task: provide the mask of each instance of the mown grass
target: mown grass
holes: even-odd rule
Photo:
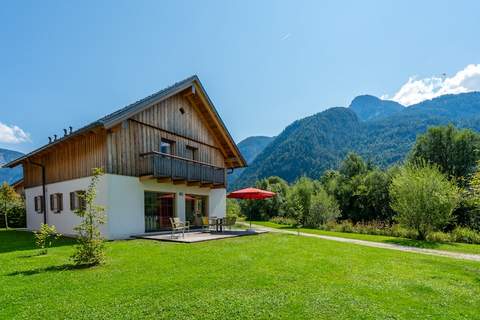
[[[88,269],[74,269],[68,260],[72,252],[72,240],[65,239],[45,256],[36,256],[31,233],[10,231],[0,233],[0,319],[265,319],[269,318],[301,319],[475,319],[480,317],[480,263],[359,246],[317,239],[289,235],[269,234],[193,244],[180,244],[138,240],[108,242],[107,247],[107,260],[104,265]]]
[[[356,239],[377,242],[390,243],[421,248],[442,250],[454,252],[467,253],[480,254],[480,245],[461,243],[445,243],[425,241],[390,236],[376,235],[353,233],[330,231],[306,228],[300,228],[298,231],[306,233],[323,235],[339,237],[343,238]],[[267,221],[252,221],[252,224],[274,228],[278,229],[293,230],[297,231],[298,229],[288,225],[283,225]]]

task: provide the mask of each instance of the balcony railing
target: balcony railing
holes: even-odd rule
[[[226,185],[226,173],[225,168],[217,167],[209,164],[194,160],[155,151],[151,151],[140,155],[143,159],[143,164],[142,175],[145,176],[150,175],[157,179],[162,178],[170,178],[175,181],[197,182],[203,184]]]

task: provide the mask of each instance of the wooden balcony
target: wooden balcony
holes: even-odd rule
[[[170,180],[174,183],[185,183],[191,185],[197,185],[209,187],[226,187],[226,169],[198,161],[185,158],[155,151],[151,151],[140,155],[143,160],[143,167],[141,176],[158,179],[159,181]]]

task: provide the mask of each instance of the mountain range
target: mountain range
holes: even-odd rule
[[[0,168],[0,184],[5,181],[10,184],[18,180],[22,177],[23,173],[22,169],[20,166],[12,169],[8,168]],[[0,148],[0,166],[13,160],[23,155],[23,153],[11,150],[5,149]]]
[[[409,151],[418,134],[424,133],[429,126],[453,124],[461,128],[469,128],[480,131],[480,91],[453,95],[445,95],[407,107],[393,101],[385,100],[369,95],[362,95],[354,98],[349,107],[334,107],[305,118],[295,121],[288,126],[276,137],[253,136],[241,141],[238,145],[249,166],[244,169],[237,169],[228,175],[229,189],[253,185],[257,179],[274,175],[291,182],[304,175],[314,178],[320,177],[326,169],[336,169],[348,152],[357,152],[367,160],[381,167],[386,167],[403,160]],[[21,178],[23,170],[19,167],[14,169],[0,168],[0,183],[4,181],[11,183]],[[0,165],[24,155],[19,152],[0,148]]]
[[[409,151],[418,134],[424,133],[428,127],[452,123],[459,127],[480,130],[480,91],[453,95],[445,95],[407,107],[393,101],[385,100],[369,95],[357,96],[348,107],[336,107],[296,121],[289,125],[262,150],[249,165],[230,185],[231,189],[252,185],[257,179],[274,175],[279,176],[290,182],[304,175],[314,178],[320,177],[326,169],[336,169],[348,152],[357,152],[367,160],[381,167],[386,167],[403,160]]]
[[[237,145],[247,163],[248,164],[252,163],[259,153],[263,151],[263,150],[270,142],[274,140],[275,137],[261,136],[252,136],[243,140],[239,143]],[[228,185],[231,185],[241,174],[245,169],[240,167],[239,169],[235,169],[232,173],[228,174]]]

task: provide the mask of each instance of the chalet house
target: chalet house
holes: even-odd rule
[[[170,217],[176,216],[194,226],[199,224],[203,216],[224,217],[226,209],[226,172],[235,168],[244,167],[246,163],[199,80],[197,76],[193,76],[117,111],[73,132],[65,130],[65,135],[26,155],[5,165],[11,168],[21,164],[23,168],[28,230],[37,230],[42,223],[54,224],[58,231],[66,235],[74,234],[73,229],[81,220],[72,212],[82,204],[80,195],[87,187],[91,179],[92,168],[103,168],[105,175],[99,180],[96,203],[106,208],[107,222],[101,230],[107,239],[121,239],[136,234],[170,229]]]

